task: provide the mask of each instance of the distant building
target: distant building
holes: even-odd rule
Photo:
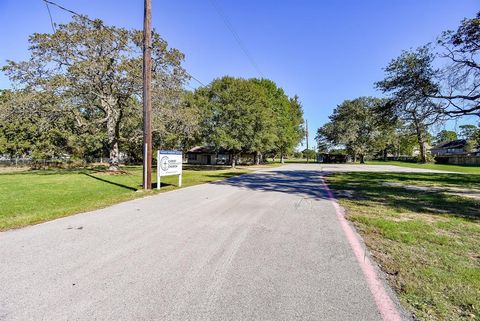
[[[232,163],[233,153],[228,150],[220,148],[221,149],[216,149],[210,146],[197,146],[187,151],[186,156],[186,162],[189,164],[214,165],[231,165]],[[240,153],[237,159],[237,164],[244,165],[250,165],[255,163],[255,153]]]
[[[466,146],[467,148],[467,141],[464,139],[457,139],[459,140],[455,140],[438,144],[430,149],[432,155],[435,156],[443,156],[458,155],[467,153]]]

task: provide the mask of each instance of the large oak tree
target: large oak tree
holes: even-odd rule
[[[140,101],[142,86],[142,31],[107,26],[100,20],[91,20],[86,17],[74,17],[72,22],[59,25],[53,34],[37,33],[30,36],[30,59],[20,62],[8,61],[3,69],[15,84],[17,90],[29,93],[31,100],[24,106],[17,106],[27,112],[42,111],[48,106],[48,113],[43,113],[45,117],[53,117],[58,114],[69,114],[74,118],[77,126],[87,132],[95,131],[99,127],[105,128],[109,154],[110,170],[118,170],[120,133],[124,118],[133,113],[139,113],[134,104]],[[184,56],[178,50],[170,48],[157,32],[152,32],[153,86],[154,90],[158,95],[165,91],[175,91],[179,92],[186,77],[186,73],[181,66]]]

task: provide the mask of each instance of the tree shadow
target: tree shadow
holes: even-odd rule
[[[206,175],[206,177],[214,179],[228,179],[234,177],[236,177],[242,175],[246,175],[243,173],[230,172],[226,172],[224,173],[212,174]]]
[[[162,182],[161,183],[160,187],[164,187],[173,186],[173,184]],[[152,189],[157,189],[158,183],[156,182],[152,182]]]
[[[335,174],[314,170],[283,170],[260,172],[233,177],[214,183],[220,185],[229,185],[252,190],[293,194],[306,198],[318,200],[329,198],[322,182],[322,178],[328,175],[345,175],[345,179],[341,182],[333,180],[329,184],[338,200],[344,199],[354,201],[366,206],[372,206],[371,202],[388,207],[396,211],[407,211],[419,214],[449,215],[474,220],[480,219],[480,202],[458,196],[449,195],[439,192],[431,192],[425,193],[407,190],[401,187],[393,187],[381,185],[385,180],[400,179],[411,180],[416,177],[420,181],[425,180],[454,182],[456,178],[452,178],[445,174],[441,174],[435,178],[428,176],[437,174],[397,173],[341,173]],[[345,193],[352,190],[353,194]],[[348,185],[354,182],[358,185]]]
[[[115,182],[99,177],[92,175],[88,173],[84,173],[84,175],[85,175],[96,180],[110,184],[116,186],[121,187],[132,191],[136,191],[139,189],[130,186]]]
[[[474,199],[453,195],[446,194],[441,191],[433,190],[425,191],[413,190],[409,190],[402,186],[390,186],[382,184],[385,182],[400,181],[431,182],[461,186],[459,182],[445,174],[389,173],[345,173],[339,174],[340,180],[334,178],[328,182],[334,191],[335,197],[340,200],[345,199],[355,201],[360,205],[370,206],[374,204],[385,206],[390,209],[398,212],[405,211],[421,214],[444,215],[460,217],[475,221],[480,219],[480,202]],[[353,197],[340,192],[345,190],[353,191]],[[458,175],[468,180],[470,179],[461,174]]]
[[[259,172],[252,174],[247,174],[230,178],[219,182],[215,182],[214,184],[223,185],[230,185],[259,191],[272,192],[277,192],[297,195],[306,198],[310,198],[318,200],[323,199],[328,199],[327,193],[323,186],[322,179],[322,172],[319,170],[284,170],[282,171],[271,171]]]

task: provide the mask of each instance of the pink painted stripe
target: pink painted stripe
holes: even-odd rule
[[[334,197],[332,192],[322,177],[322,182],[329,198],[334,207],[342,228],[347,238],[366,279],[369,288],[373,296],[379,311],[384,321],[402,321],[402,318],[378,277],[374,268],[368,256],[366,256],[362,247],[361,242],[351,226],[344,217],[342,210]]]

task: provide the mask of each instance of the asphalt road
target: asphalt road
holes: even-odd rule
[[[0,233],[0,320],[204,320],[382,320],[361,269],[341,228],[332,203],[322,188],[320,165],[289,165],[281,168],[238,177],[221,182],[196,186],[123,203],[108,208],[64,218],[27,228]]]

